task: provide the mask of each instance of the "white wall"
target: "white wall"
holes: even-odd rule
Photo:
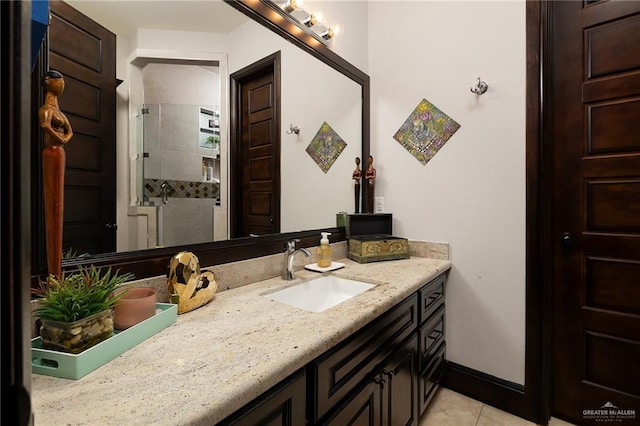
[[[354,158],[361,154],[361,91],[358,85],[317,59],[303,52],[297,47],[251,21],[246,23],[230,34],[229,47],[229,69],[232,73],[277,51],[281,52],[281,211],[281,232],[335,226],[337,211],[353,210],[353,195],[351,174],[355,166]],[[325,174],[305,151],[325,120],[347,144],[331,168]],[[299,135],[285,133],[291,123],[300,127]]]
[[[520,384],[524,384],[525,339],[525,1],[494,2],[374,1],[369,3],[369,69],[372,91],[372,153],[377,171],[376,196],[384,196],[387,211],[394,213],[394,234],[408,238],[450,242],[453,268],[447,285],[447,360]],[[425,167],[391,137],[422,98],[427,99],[458,122],[462,126]],[[490,89],[481,97],[470,93],[478,76],[488,83]]]
[[[208,105],[220,105],[220,78],[219,71],[217,66],[196,65],[179,63],[168,63],[150,63],[143,68],[144,91],[144,102],[150,104]]]

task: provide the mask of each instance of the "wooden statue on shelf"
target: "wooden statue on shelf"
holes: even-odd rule
[[[65,85],[62,73],[52,70],[45,74],[43,85],[45,90],[45,98],[43,106],[39,110],[39,121],[44,133],[44,146],[42,155],[43,167],[43,184],[46,245],[48,273],[60,279],[62,272],[62,246],[64,191],[64,175],[66,160],[64,146],[74,135],[69,121],[59,108],[58,97],[64,90]]]
[[[360,188],[361,182],[362,172],[360,168],[360,157],[355,158],[356,167],[352,174],[352,178],[355,184],[354,186],[355,208],[355,213],[360,213],[360,192],[361,192]]]
[[[372,213],[374,212],[374,189],[376,174],[376,170],[373,166],[373,158],[370,154],[367,160],[368,164],[367,168],[365,172],[365,178],[368,183],[368,205],[367,212]]]

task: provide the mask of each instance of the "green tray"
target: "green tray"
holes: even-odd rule
[[[32,353],[31,357],[32,371],[34,373],[69,379],[79,379],[122,354],[133,347],[167,327],[177,322],[177,304],[157,303],[156,308],[162,310],[152,317],[123,331],[118,331],[110,338],[78,354],[73,354],[50,350],[42,348],[42,342],[40,336],[31,340]]]

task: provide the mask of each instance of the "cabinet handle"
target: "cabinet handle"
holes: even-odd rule
[[[384,388],[385,380],[382,378],[376,377],[373,382],[381,386],[382,390]]]
[[[383,374],[389,377],[390,378],[392,378],[394,376],[394,372],[393,371],[383,370]]]
[[[429,336],[430,339],[432,340],[436,340],[441,336],[442,332],[438,330],[434,330]]]

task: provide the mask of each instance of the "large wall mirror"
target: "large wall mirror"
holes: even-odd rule
[[[319,229],[333,229],[335,241],[344,238],[341,228],[335,228],[336,212],[354,210],[354,201],[351,177],[355,157],[366,158],[369,153],[369,77],[300,28],[264,1],[156,2],[134,1],[96,1],[68,0],[67,5],[116,34],[117,78],[125,81],[117,90],[115,109],[118,171],[114,192],[117,222],[98,225],[112,228],[115,236],[111,249],[72,247],[63,263],[65,270],[91,263],[131,271],[139,278],[164,274],[168,259],[178,251],[187,249],[197,253],[204,266],[280,252],[286,239],[299,237],[302,245],[315,245]],[[229,210],[239,186],[229,186],[235,169],[230,161],[233,117],[230,76],[274,53],[279,57],[278,118],[280,219],[275,233],[233,235],[230,225],[236,212]],[[346,146],[328,171],[323,171],[305,149],[325,122],[346,142]],[[34,277],[44,275],[45,255],[42,234],[36,226],[34,234]],[[298,126],[300,133],[289,132],[290,125]],[[73,142],[89,144],[80,136]],[[365,191],[361,205],[366,205],[367,195]]]

